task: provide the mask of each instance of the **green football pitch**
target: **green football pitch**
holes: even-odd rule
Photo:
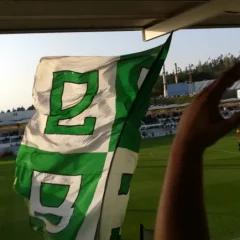
[[[237,148],[236,135],[229,135],[212,147],[206,151],[204,164],[206,209],[210,228],[211,239],[218,240],[231,240],[240,237],[240,153]],[[139,162],[132,183],[130,200],[122,232],[122,236],[124,240],[139,240],[139,225],[142,223],[147,228],[153,229],[154,225],[156,211],[160,194],[169,151],[173,137],[164,137],[159,139],[143,140],[141,148]],[[13,240],[17,239],[32,240],[34,239],[39,240],[43,238],[36,234],[29,228],[28,224],[27,209],[22,198],[18,196],[13,192],[12,187],[14,171],[14,161],[0,161],[0,238],[4,240]]]

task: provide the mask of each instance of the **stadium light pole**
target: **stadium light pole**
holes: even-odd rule
[[[165,69],[165,64],[164,64],[162,69],[163,69],[162,75],[163,81],[163,95],[164,97],[168,97],[167,86],[166,74]]]
[[[178,83],[178,70],[177,63],[174,64],[175,68],[175,73],[174,71],[175,79],[175,83]]]
[[[189,95],[192,94],[193,94],[193,84],[192,77],[192,73],[191,68],[188,74],[189,78],[188,82],[189,84]]]

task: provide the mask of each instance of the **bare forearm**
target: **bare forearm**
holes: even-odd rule
[[[155,240],[182,240],[191,239],[208,240],[209,238],[204,207],[203,193],[202,152],[191,149],[175,142],[169,159],[164,185],[159,208],[159,212],[156,227]]]
[[[228,119],[223,119],[218,106],[225,90],[240,78],[240,63],[238,63],[227,71],[219,78],[214,81],[201,92],[197,95],[184,111],[178,129],[178,133],[174,141],[173,147],[170,156],[160,203],[157,216],[155,240],[208,240],[209,236],[204,206],[203,191],[203,187],[202,158],[204,150],[208,147],[214,144],[222,137],[240,124],[240,112]]]

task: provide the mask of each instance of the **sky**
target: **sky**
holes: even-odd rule
[[[111,56],[127,54],[142,51],[162,44],[166,40],[167,36],[161,37],[145,43],[142,39],[142,32],[138,32],[77,33],[38,34],[0,35],[0,110],[5,110],[15,108],[22,106],[27,107],[32,104],[32,89],[35,71],[41,57],[46,56]],[[182,30],[174,33],[172,43],[166,63],[166,71],[172,71],[175,62],[183,69],[190,63],[197,64],[199,60],[204,61],[210,57],[212,58],[217,57],[221,54],[240,54],[240,29],[222,29],[220,30]]]

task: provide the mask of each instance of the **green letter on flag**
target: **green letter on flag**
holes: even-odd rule
[[[34,230],[43,234],[47,239],[58,240],[116,240],[121,238],[121,228],[129,199],[130,183],[137,164],[138,153],[140,145],[140,136],[139,129],[141,121],[147,110],[152,89],[159,77],[159,73],[168,53],[171,40],[171,35],[162,46],[144,52],[118,57],[67,57],[43,58],[37,68],[33,90],[34,105],[36,109],[36,113],[26,127],[24,137],[17,156],[14,188],[17,193],[27,199],[29,204],[30,224]]]

